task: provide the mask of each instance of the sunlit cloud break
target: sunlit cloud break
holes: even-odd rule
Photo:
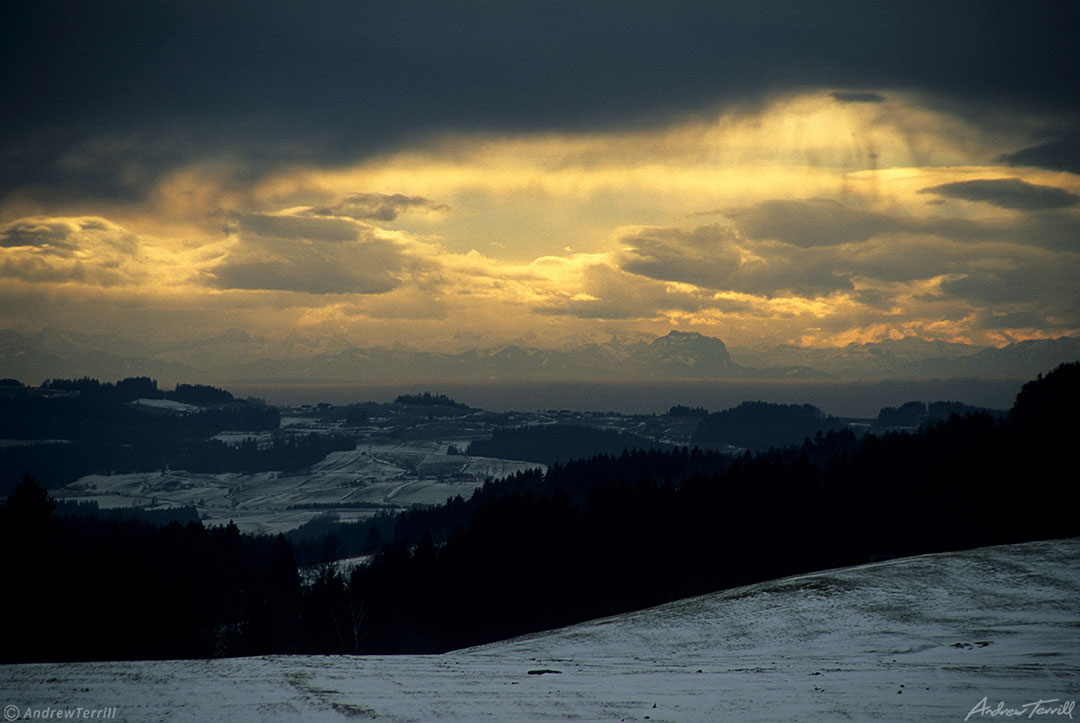
[[[701,331],[736,346],[824,347],[901,338],[989,345],[1080,334],[1076,285],[1080,231],[1080,177],[1035,148],[1067,148],[1074,107],[1002,68],[1009,59],[1033,60],[1034,38],[1018,38],[1007,51],[980,46],[986,75],[922,75],[914,50],[859,56],[864,74],[838,72],[811,47],[794,47],[788,63],[759,63],[759,76],[735,64],[711,96],[694,76],[677,88],[663,66],[640,75],[642,112],[618,114],[629,98],[610,94],[610,113],[584,100],[574,121],[567,99],[589,88],[605,41],[591,51],[569,44],[582,73],[552,64],[565,80],[561,96],[546,82],[535,89],[552,107],[530,114],[518,92],[482,95],[449,59],[470,57],[458,40],[424,49],[434,30],[427,19],[395,40],[379,40],[387,58],[409,56],[431,74],[440,69],[462,92],[441,109],[417,102],[412,94],[432,91],[432,80],[387,69],[382,94],[366,92],[363,107],[330,77],[301,92],[310,108],[255,91],[215,109],[163,89],[155,111],[128,107],[128,116],[75,123],[57,113],[50,90],[31,112],[38,124],[12,123],[0,137],[6,160],[0,186],[0,326],[29,333],[46,327],[160,339],[199,338],[241,327],[271,340],[306,338],[314,350],[326,343],[432,349],[520,340],[546,347],[621,336],[657,337],[674,328]],[[830,18],[778,4],[762,8],[779,28],[797,25],[821,39]],[[286,55],[295,79],[267,66],[267,86],[282,89],[331,69]],[[251,49],[259,33],[288,34],[291,10],[273,7],[262,29],[245,26],[238,43]],[[376,86],[332,32],[326,52],[368,92]],[[29,85],[46,71],[23,61],[13,97],[29,98]],[[1075,17],[1054,20],[1033,11],[1051,47]],[[536,78],[521,46],[511,51],[505,72]],[[1002,33],[1013,9],[999,19],[981,13],[972,27]],[[707,32],[672,52],[695,58],[714,38]],[[294,28],[299,48],[326,22],[311,17]],[[234,87],[227,74],[209,81],[208,98]],[[882,33],[881,17],[860,8],[867,33]],[[520,37],[508,18],[493,19],[489,31]],[[699,7],[701,28],[712,28],[724,12]],[[644,26],[630,30],[646,53],[656,39]],[[164,66],[142,71],[162,83],[182,70]],[[918,42],[920,52],[947,59],[954,49]],[[228,59],[221,68],[245,76],[255,70]],[[915,7],[906,24],[939,22]],[[752,24],[747,14],[731,11],[731,27]],[[550,39],[585,39],[564,26]],[[85,72],[123,90],[127,80]],[[629,82],[630,72],[614,68],[611,83]],[[622,58],[635,57],[621,44],[610,49]],[[1048,84],[1057,76],[1038,55]],[[475,59],[493,51],[481,43]],[[606,17],[594,8],[587,22]],[[492,81],[486,69],[474,83]]]

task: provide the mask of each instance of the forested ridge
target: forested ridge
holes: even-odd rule
[[[526,472],[435,508],[387,516],[366,531],[382,552],[344,579],[332,565],[322,566],[311,585],[301,584],[295,560],[303,551],[284,538],[241,536],[234,527],[206,529],[199,523],[158,525],[56,515],[44,490],[27,480],[0,511],[0,537],[6,551],[0,571],[13,593],[4,661],[209,656],[272,653],[380,653],[435,652],[471,645],[775,577],[896,556],[1079,535],[1077,482],[1068,474],[1080,383],[1080,363],[1062,366],[1024,386],[1008,416],[958,415],[914,431],[858,438],[844,429],[813,436],[798,446],[739,456],[690,449],[634,451],[553,465],[545,474]],[[308,546],[332,551],[335,541],[311,539]]]
[[[545,426],[508,428],[495,430],[490,440],[477,440],[469,444],[466,453],[470,455],[525,460],[550,465],[597,454],[618,455],[623,449],[642,448],[670,449],[673,445],[655,442],[638,435],[612,430],[574,425],[543,425]]]
[[[50,489],[62,487],[85,475],[151,471],[170,468],[209,472],[254,472],[270,470],[290,471],[310,466],[333,451],[353,448],[356,438],[346,435],[289,435],[279,432],[280,416],[278,409],[256,400],[237,400],[228,391],[207,385],[177,384],[173,391],[158,390],[156,381],[146,377],[134,377],[107,384],[94,379],[46,380],[38,390],[9,385],[0,396],[0,438],[34,443],[0,446],[0,494],[9,494],[28,471],[40,484]],[[251,438],[234,445],[212,438],[226,429],[253,432],[274,432],[276,436],[267,444],[259,445]],[[138,400],[164,400],[188,406],[181,412],[171,412],[131,402]]]

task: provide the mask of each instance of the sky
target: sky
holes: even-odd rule
[[[448,2],[6,1],[0,17],[0,328],[27,333],[47,328],[150,340],[204,339],[236,329],[315,350],[346,346],[457,350],[520,342],[543,348],[696,330],[736,346],[831,346],[905,338],[993,345],[1080,333],[1080,51],[1080,5],[1073,2]]]

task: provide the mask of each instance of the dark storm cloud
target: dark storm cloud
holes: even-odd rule
[[[316,294],[383,293],[392,290],[398,285],[391,276],[358,276],[321,259],[299,257],[285,260],[278,258],[272,261],[228,262],[217,268],[213,274],[213,285],[225,289],[293,291]]]
[[[80,282],[85,281],[87,276],[85,266],[81,264],[76,264],[65,266],[60,266],[50,263],[50,259],[30,256],[23,256],[14,258],[0,258],[0,279],[14,279],[31,283],[43,283],[76,281]]]
[[[309,213],[321,216],[341,216],[361,220],[394,221],[400,214],[414,209],[437,210],[445,210],[449,207],[442,204],[437,204],[424,197],[399,194],[357,193],[348,196],[339,203],[332,206],[312,208]]]
[[[1080,174],[1080,132],[1075,132],[1059,139],[1049,142],[1020,150],[1016,152],[1002,155],[998,160],[1013,166],[1031,166]]]
[[[901,218],[895,225],[911,228],[841,245],[799,246],[771,240],[750,240],[721,225],[703,226],[690,231],[673,228],[646,228],[621,237],[624,249],[617,260],[621,271],[650,281],[693,283],[701,293],[685,297],[711,307],[713,292],[731,291],[769,298],[789,295],[816,299],[843,291],[867,308],[890,312],[903,305],[911,283],[943,277],[939,294],[919,297],[924,302],[954,301],[1014,311],[1017,304],[1038,304],[1043,312],[1062,318],[1076,318],[1073,310],[1080,302],[1075,283],[1077,254],[1068,249],[1030,243],[1025,237],[1039,225],[1015,224],[985,230],[983,239],[971,238],[971,229],[963,228],[963,238],[950,238],[929,230],[935,223]],[[619,308],[611,291],[599,291],[587,286],[585,291],[601,300],[566,305],[581,316]],[[639,309],[651,301],[657,310],[665,308],[663,296],[625,305],[636,316],[649,316]]]
[[[100,218],[79,218],[57,219],[39,217],[23,219],[0,226],[0,279],[16,279],[29,283],[76,282],[104,287],[133,283],[143,276],[138,263],[140,242],[135,235]]]
[[[1066,208],[1080,204],[1080,196],[1058,187],[1028,183],[1019,179],[983,179],[949,183],[923,189],[918,193],[926,193],[970,201],[985,202],[1000,208],[1019,210],[1048,210]]]
[[[76,247],[68,242],[68,237],[71,232],[71,226],[65,222],[20,220],[0,227],[0,247],[12,248],[17,247],[52,247],[56,249],[65,249],[72,250]]]
[[[249,213],[247,214],[231,214],[227,217],[241,232],[263,237],[291,239],[305,239],[317,241],[340,242],[355,240],[362,229],[356,222],[347,219]]]
[[[110,254],[133,256],[137,253],[139,242],[135,235],[95,218],[65,219],[39,218],[22,219],[0,226],[0,248],[32,247],[46,252],[52,256],[70,257],[80,250],[90,252],[106,248]]]
[[[1053,187],[1025,184],[1014,189],[1012,184],[1003,184],[980,192],[1001,202],[1027,203],[1029,210],[1043,204],[1038,214],[1025,214],[1016,218],[980,220],[937,216],[925,218],[860,210],[826,199],[793,200],[771,199],[750,207],[725,211],[742,235],[755,240],[770,239],[806,249],[855,244],[891,234],[904,234],[921,237],[938,237],[964,243],[999,242],[1067,251],[1080,248],[1080,215],[1069,209],[1071,193]],[[922,191],[940,193],[939,189],[963,184],[947,184]],[[1055,201],[1064,204],[1059,208],[1046,208]],[[958,191],[976,194],[977,188]]]
[[[995,273],[974,273],[958,279],[945,281],[941,285],[942,290],[947,294],[983,303],[1001,304],[1030,301],[1042,283],[1030,277],[1030,273],[1020,274],[1013,272],[997,272]]]
[[[1080,11],[1075,3],[1018,3],[1011,0],[874,3],[851,0],[823,4],[779,0],[744,3],[557,0],[537,3],[289,0],[162,3],[137,0],[89,4],[59,0],[10,0],[0,5],[0,88],[0,195],[23,186],[64,184],[73,174],[85,181],[68,189],[123,196],[140,193],[163,169],[202,155],[227,152],[242,157],[251,173],[285,162],[343,163],[441,130],[577,130],[650,123],[723,104],[755,103],[775,93],[801,88],[908,89],[970,108],[1017,108],[1072,118],[1080,108],[1074,86]],[[141,138],[129,148],[106,145],[101,154],[113,162],[65,167],[64,160],[104,132],[110,138]]]
[[[876,92],[856,91],[839,91],[831,93],[832,97],[839,102],[844,103],[881,103],[887,100],[885,96]]]
[[[1029,258],[1017,258],[1012,268],[992,270],[973,268],[961,277],[944,281],[940,289],[946,294],[973,302],[977,306],[996,312],[1016,311],[1027,305],[1034,304],[1039,312],[1067,320],[1067,325],[1073,326],[1080,321],[1077,311],[1080,306],[1080,287],[1075,283],[1078,260],[1076,254],[1047,254]]]
[[[686,231],[670,228],[650,228],[625,236],[621,240],[627,247],[620,257],[620,268],[627,272],[656,280],[688,283],[714,291],[733,291],[770,297],[787,293],[807,297],[815,297],[853,288],[851,282],[843,272],[838,270],[831,255],[825,250],[796,248],[774,244],[755,244],[751,254],[746,254],[731,229],[714,224]]]
[[[853,293],[853,297],[861,304],[875,309],[881,311],[888,311],[896,306],[895,295],[879,289],[859,289]]]
[[[709,225],[689,231],[666,228],[653,228],[643,229],[620,240],[630,248],[622,254],[620,266],[624,271],[658,280],[686,282],[706,288],[725,288],[740,267],[740,253],[730,230],[718,225]]]
[[[880,233],[898,230],[902,227],[897,220],[884,214],[849,208],[832,200],[812,199],[808,200],[769,200],[748,208],[729,212],[729,216],[734,219],[740,231],[749,238],[772,239],[802,247],[835,245],[865,240]]]
[[[1080,251],[1080,213],[1064,211],[1045,211],[1038,214],[1027,215],[1017,221],[1014,227],[1006,230],[1011,231],[1010,241],[1028,243],[1050,249],[1062,251]]]
[[[83,113],[72,113],[70,123],[44,125],[22,132],[8,126],[9,118],[0,119],[0,199],[15,190],[29,190],[42,200],[53,202],[79,200],[132,202],[142,199],[163,174],[197,159],[244,149],[257,150],[259,133],[241,134],[230,131],[226,125],[211,126],[188,118],[191,128],[179,129],[178,121],[134,115],[125,119],[103,120],[95,125],[92,112]],[[280,147],[283,138],[261,135],[267,145],[257,153],[247,152],[232,165],[234,180],[250,179],[271,161],[292,160],[296,157]],[[33,119],[34,113],[24,115]]]
[[[1068,327],[1068,323],[1062,325],[1062,320],[1039,310],[1003,311],[991,309],[980,309],[975,312],[976,321],[979,327],[996,330],[1001,329],[1032,328],[1055,329],[1065,327],[1064,332]],[[1075,321],[1074,318],[1067,321]]]
[[[572,316],[585,319],[620,319],[655,318],[664,311],[674,310],[696,312],[706,307],[730,310],[747,308],[744,303],[710,299],[708,294],[680,291],[675,293],[663,283],[599,263],[584,272],[583,285],[593,299],[563,299],[533,309],[536,313]]]
[[[257,243],[244,242],[230,253],[223,262],[214,268],[210,276],[210,285],[226,289],[292,291],[319,294],[376,294],[388,292],[401,285],[401,274],[407,264],[400,250],[392,243],[380,240],[346,244],[316,244],[262,240]]]

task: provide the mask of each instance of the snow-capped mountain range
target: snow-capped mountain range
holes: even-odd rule
[[[787,345],[760,349],[728,348],[722,340],[695,332],[674,331],[650,341],[618,341],[587,343],[563,350],[514,345],[443,352],[381,347],[358,348],[342,343],[316,343],[294,338],[276,342],[235,329],[204,340],[157,344],[114,336],[82,334],[46,329],[34,334],[0,330],[0,376],[36,384],[47,378],[95,377],[108,380],[143,374],[167,381],[392,383],[418,381],[670,380],[823,378],[856,379],[1031,378],[1063,362],[1080,359],[1080,337],[1018,342],[1001,348],[909,339],[815,349]]]

